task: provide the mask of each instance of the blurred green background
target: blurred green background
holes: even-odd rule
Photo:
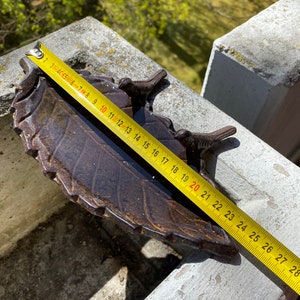
[[[141,50],[197,92],[201,90],[202,82],[206,69],[213,41],[275,2],[277,0],[189,0],[185,1],[175,0],[114,0],[110,1],[100,0],[19,0],[15,1],[7,0],[0,0],[0,55],[26,44],[86,16],[92,16],[113,29],[135,46]]]

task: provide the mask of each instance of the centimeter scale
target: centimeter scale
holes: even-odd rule
[[[42,44],[38,43],[27,55],[34,63],[83,106],[146,161],[150,164],[163,176],[225,230],[236,240],[298,294],[300,294],[300,259],[238,207],[224,195],[217,190],[179,158],[101,93],[61,60]]]

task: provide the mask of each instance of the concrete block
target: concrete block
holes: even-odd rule
[[[219,154],[211,155],[208,165],[210,172],[223,187],[228,196],[247,213],[273,234],[296,254],[300,254],[300,225],[298,221],[300,210],[300,169],[250,132],[243,126],[187,87],[177,79],[169,75],[170,86],[156,97],[153,111],[171,118],[176,128],[186,128],[194,131],[207,132],[229,124],[236,125],[238,132],[232,140]],[[282,293],[283,284],[254,260],[252,256],[242,250],[240,260],[225,262],[204,255],[198,251],[186,259],[180,268],[172,273],[152,294],[149,299],[257,299],[277,299]],[[104,26],[93,18],[86,18],[42,39],[46,46],[64,60],[73,65],[88,65],[94,71],[112,76],[117,80],[122,77],[129,76],[135,79],[146,77],[161,67],[136,49],[114,32]],[[31,44],[1,58],[0,61],[6,71],[1,73],[0,90],[2,94],[2,103],[10,102],[12,92],[10,85],[21,81],[22,73],[17,61],[34,45]],[[17,175],[14,182],[20,179]],[[6,107],[1,113],[6,113]],[[19,201],[18,205],[25,205]]]
[[[300,121],[299,115],[300,107],[299,97],[300,93],[299,87],[300,51],[298,18],[300,11],[299,0],[282,1],[277,2],[242,25],[215,41],[213,47],[201,95],[238,121],[288,158],[295,162],[300,162],[300,137],[299,133]]]

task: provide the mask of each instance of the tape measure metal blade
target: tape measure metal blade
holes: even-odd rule
[[[224,195],[217,190],[167,148],[83,78],[55,55],[42,44],[39,44],[27,54],[30,59],[83,106],[152,166],[210,217],[275,274],[300,295],[300,259],[267,231],[240,209]]]

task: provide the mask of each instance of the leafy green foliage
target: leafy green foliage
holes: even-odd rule
[[[0,0],[1,13],[0,20],[0,31],[1,35],[0,44],[0,50],[7,49],[18,46],[18,42],[37,38],[88,15],[92,15],[118,31],[136,45],[140,45],[142,50],[145,50],[151,39],[155,38],[163,34],[169,23],[186,18],[188,9],[188,5],[184,0],[178,3],[174,0],[158,0],[146,1],[124,0],[101,1],[93,0],[19,0],[15,1],[5,0]]]
[[[143,51],[147,50],[151,46],[153,39],[157,38],[164,34],[165,30],[170,24],[179,22],[186,19],[188,15],[188,1],[164,0],[141,1],[129,0],[115,0],[111,1],[103,1],[103,7],[106,13],[103,18],[103,22],[121,34]]]
[[[0,0],[0,51],[19,46],[23,42],[28,42],[48,33],[56,30],[70,23],[94,12],[95,8],[98,4],[98,0],[18,0],[14,1],[6,0]]]

